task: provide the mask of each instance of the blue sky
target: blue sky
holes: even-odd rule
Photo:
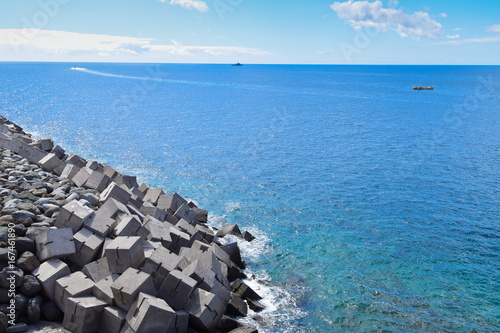
[[[136,62],[241,63],[326,64],[500,64],[500,1],[482,0],[471,1],[445,0],[431,2],[416,0],[347,1],[297,0],[277,1],[259,0],[41,0],[0,0],[0,61]]]

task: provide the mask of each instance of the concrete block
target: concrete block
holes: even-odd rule
[[[81,204],[78,200],[73,200],[62,207],[56,220],[55,225],[58,228],[71,228],[75,234],[87,220],[91,220],[94,214],[94,210]]]
[[[182,271],[185,275],[191,277],[199,283],[199,288],[209,291],[213,288],[216,282],[216,277],[214,272],[201,260],[197,259],[198,260],[193,261],[189,266]]]
[[[186,220],[182,218],[181,218],[177,224],[176,225],[177,228],[182,231],[190,235],[190,236],[194,235],[196,231],[194,226],[193,226]]]
[[[65,150],[61,147],[58,145],[57,145],[52,148],[51,153],[55,154],[59,159],[63,160],[63,158],[65,154]],[[43,150],[43,147],[42,148]]]
[[[128,190],[121,187],[117,184],[115,182],[111,182],[106,189],[102,192],[100,201],[105,202],[108,198],[112,198],[124,204],[128,202],[128,200],[132,197],[132,193]]]
[[[228,266],[229,267],[230,267],[232,263],[228,254],[220,248],[217,244],[213,243],[210,250],[211,251],[216,255],[217,259]]]
[[[162,195],[158,198],[157,207],[171,214],[174,214],[183,204],[187,204],[186,200],[176,193],[172,194],[166,195]]]
[[[79,187],[84,187],[92,172],[92,171],[85,167],[82,167],[79,171],[72,179],[75,184]]]
[[[204,226],[199,225],[195,225],[195,230],[201,234],[208,243],[211,243],[215,237],[215,236],[214,232],[210,229]]]
[[[135,206],[135,202],[133,198],[130,198],[126,206],[129,211],[131,215],[135,215],[139,217],[141,221],[143,221],[146,215],[141,212],[139,208],[143,205],[139,205],[139,207]]]
[[[131,267],[134,268],[138,268],[145,259],[141,237],[133,236],[128,237],[116,237],[105,249],[105,253],[108,263],[109,268],[112,273],[121,273],[125,272],[127,268]]]
[[[49,153],[39,160],[38,163],[41,167],[50,172],[52,172],[56,169],[62,164],[65,163],[59,159],[55,154],[51,153]]]
[[[196,214],[189,206],[188,204],[182,204],[174,214],[174,216],[178,218],[179,219],[183,219],[190,223],[193,221]]]
[[[149,230],[145,228],[139,220],[139,219],[131,215],[122,218],[121,220],[113,231],[112,234],[117,237],[120,236],[140,236],[143,240],[147,240],[150,236]]]
[[[53,300],[54,296],[55,284],[58,279],[71,274],[71,272],[67,264],[58,259],[50,259],[43,263],[31,273],[37,277],[42,286],[45,295],[48,299]]]
[[[218,296],[220,300],[224,307],[228,307],[227,306],[231,298],[231,294],[230,287],[228,288],[226,287],[221,283],[217,281],[216,282],[210,291],[212,293]]]
[[[203,223],[207,223],[208,217],[208,211],[197,207],[192,207],[191,209],[194,211],[195,215],[194,220],[199,221]]]
[[[88,162],[87,160],[86,167],[89,169],[93,171],[99,171],[103,170],[103,166],[98,163],[98,162],[91,160],[89,160]]]
[[[226,309],[226,314],[239,317],[246,317],[248,312],[248,307],[246,303],[240,296],[236,294],[231,292],[230,297],[227,308]]]
[[[124,214],[130,214],[130,213],[126,206],[122,203],[112,198],[108,198],[102,205],[98,210],[98,212],[102,214],[104,216],[116,219],[117,215],[121,213]]]
[[[107,257],[106,256],[106,254],[105,250],[108,245],[114,240],[110,238],[105,238],[105,243],[104,241],[103,249],[102,249],[100,257],[103,258]]]
[[[166,212],[158,208],[153,206],[149,203],[147,201],[147,203],[141,206],[140,209],[141,213],[145,215],[149,215],[161,221],[164,221],[166,217]]]
[[[212,251],[207,251],[200,255],[198,258],[200,260],[209,268],[213,271],[215,275],[217,280],[222,284],[229,290],[230,286],[229,282],[226,277],[223,273],[222,271],[221,264],[215,255]]]
[[[110,178],[103,173],[97,170],[95,170],[91,172],[91,173],[84,186],[90,189],[94,189],[100,192],[104,191],[107,187],[110,181]]]
[[[253,241],[255,238],[250,232],[246,231],[245,231],[242,236],[243,239],[249,242]]]
[[[102,237],[106,237],[111,234],[114,229],[118,223],[115,219],[105,216],[99,209],[91,219],[84,220],[83,227],[89,230]]]
[[[260,302],[256,300],[247,300],[248,303],[248,307],[254,311],[255,312],[260,312],[264,310],[265,310],[266,307]]]
[[[254,300],[260,300],[263,298],[259,295],[251,288],[241,280],[237,279],[233,284],[232,287],[232,291],[243,299]]]
[[[150,258],[152,254],[153,254],[155,250],[162,246],[161,242],[158,242],[149,240],[147,241],[143,241],[143,248],[145,256],[145,259]]]
[[[39,233],[36,237],[37,256],[40,261],[44,261],[53,258],[64,258],[69,256],[75,253],[75,246],[73,238],[73,231],[69,228],[65,228],[61,229],[51,229],[45,230]]]
[[[61,173],[60,177],[67,179],[73,179],[80,170],[80,168],[72,164],[66,164],[65,167]]]
[[[150,189],[152,188],[148,189],[143,198],[143,201],[146,202],[150,202],[154,205],[157,205],[158,199],[160,196],[165,194],[162,189]]]
[[[181,231],[177,228],[177,227],[173,226],[169,229],[170,236],[172,240],[172,244],[169,248],[172,252],[178,253],[182,247],[189,247],[190,243],[190,236],[187,234]]]
[[[126,321],[127,312],[117,307],[111,306],[106,306],[102,312],[101,323],[99,330],[99,333],[119,333]]]
[[[103,301],[108,305],[114,305],[114,298],[111,286],[118,278],[120,276],[117,274],[112,274],[112,275],[106,277],[106,278],[102,279],[96,283],[95,284],[93,290],[93,296],[94,296]]]
[[[211,248],[210,245],[205,242],[204,242],[197,240],[193,242],[191,248],[195,250],[199,250],[203,252],[205,252],[207,251]]]
[[[129,188],[138,187],[137,179],[135,176],[131,176],[123,175],[118,173],[114,178],[113,180],[119,185],[124,185],[128,187]]]
[[[162,243],[165,248],[169,248],[172,243],[172,239],[170,235],[170,227],[164,223],[148,215],[144,220],[144,227],[148,229],[150,233],[151,239],[153,241],[157,241]]]
[[[82,268],[82,272],[96,283],[109,276],[112,275],[111,271],[109,270],[108,263],[106,258],[101,258],[101,259],[91,262],[87,264]]]
[[[82,158],[77,155],[73,154],[70,154],[66,160],[66,161],[68,164],[72,164],[79,168],[82,168],[86,166],[86,161]]]
[[[231,224],[229,225],[225,225],[221,228],[218,231],[216,235],[218,237],[224,237],[227,235],[234,235],[240,237],[242,236],[242,234],[237,224]]]
[[[100,300],[93,296],[85,296],[81,297],[70,297],[67,302],[67,305],[64,312],[63,327],[74,333],[94,333],[98,331],[100,326],[102,313],[106,304]]]
[[[173,309],[177,310],[181,309],[196,287],[198,283],[197,281],[177,270],[174,270],[169,273],[164,281],[158,290],[157,297],[158,297],[166,301]]]
[[[49,152],[54,148],[54,144],[52,138],[49,136],[45,136],[40,139],[41,149],[45,151]]]
[[[12,137],[4,133],[0,133],[0,148],[5,149],[9,147]]]
[[[240,249],[237,243],[229,243],[229,244],[221,246],[220,248],[229,255],[231,261],[238,265],[241,269],[245,269],[245,265],[242,260],[241,255]]]
[[[211,331],[215,329],[225,311],[224,307],[217,295],[208,292],[199,288],[196,288],[191,297],[186,303],[184,307],[186,312],[189,313],[189,319],[190,325],[203,331]]]
[[[76,272],[66,276],[58,279],[55,284],[54,293],[54,300],[57,305],[61,311],[65,311],[66,306],[68,298],[87,295],[91,295],[94,287],[95,283],[82,272]]]
[[[114,281],[111,287],[116,304],[121,309],[129,311],[140,292],[155,296],[156,292],[153,281],[150,275],[133,268],[128,268],[119,278]]]
[[[109,177],[109,178],[113,180],[116,176],[118,173],[115,169],[109,166],[105,165],[103,167],[103,173]]]
[[[164,221],[164,222],[168,222],[169,224],[174,225],[178,223],[179,219],[172,214],[168,213],[167,212]]]
[[[181,258],[167,249],[162,246],[153,252],[153,254],[148,258],[144,260],[144,264],[141,270],[151,275],[156,289],[159,289],[162,284],[170,272],[176,270],[181,260]]]
[[[179,333],[188,332],[189,318],[189,314],[186,312],[182,310],[178,310],[177,312],[176,310],[176,320],[174,325],[171,329],[172,333]]]
[[[144,333],[157,332],[172,332],[171,327],[175,327],[176,317],[176,312],[163,300],[154,296],[148,295],[144,293],[140,293],[127,315],[126,320],[128,327],[126,330],[122,330],[122,332]]]
[[[182,271],[188,267],[191,263],[191,262],[188,258],[184,257],[180,257],[181,259],[181,260],[178,265],[178,270]]]
[[[35,146],[28,145],[18,151],[18,154],[27,159],[32,163],[37,163],[48,155],[48,153],[40,149]],[[51,171],[53,170],[48,170]]]
[[[89,263],[93,261],[97,258],[104,243],[104,237],[95,234],[91,231],[85,228],[83,228],[73,236],[76,252],[75,254],[71,255],[68,259],[78,266],[82,267]]]
[[[145,183],[142,183],[138,188],[138,190],[142,192],[144,196],[146,194],[147,190],[149,190],[148,184],[147,186]]]
[[[27,143],[22,136],[13,136],[11,140],[8,149],[11,151],[15,153],[18,153],[28,145],[28,141]]]

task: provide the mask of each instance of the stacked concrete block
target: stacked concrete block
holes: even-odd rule
[[[85,183],[85,187],[90,189],[94,189],[100,192],[104,191],[107,187],[110,181],[110,178],[103,173],[97,170],[93,170]]]
[[[79,171],[72,179],[75,184],[79,187],[81,187],[85,186],[86,183],[90,176],[92,172],[92,171],[85,167],[82,167]]]
[[[141,237],[134,236],[130,237],[116,237],[105,249],[105,253],[108,263],[109,268],[112,273],[123,273],[130,267],[135,268],[139,268],[139,267],[145,258]]]
[[[101,323],[101,316],[106,304],[102,301],[93,296],[83,296],[81,297],[69,298],[64,313],[63,327],[74,333],[94,333],[98,331]]]
[[[166,217],[167,213],[164,211],[154,206],[151,203],[147,202],[145,204],[140,207],[140,211],[145,215],[149,215],[161,221],[164,221]]]
[[[51,153],[50,153],[38,161],[38,164],[46,170],[50,172],[54,172],[56,169],[60,168],[63,163],[64,165],[64,162],[59,159],[55,154]]]
[[[196,215],[196,212],[191,209],[188,204],[184,204],[180,206],[174,214],[174,216],[178,218],[179,220],[182,219],[186,220],[189,223],[191,223],[194,219]]]
[[[64,258],[69,256],[75,253],[75,246],[73,238],[73,233],[71,228],[65,228],[61,229],[52,229],[44,230],[37,235],[36,238],[37,256],[40,261],[44,261],[53,258]]]
[[[243,317],[247,316],[248,311],[248,307],[244,300],[239,296],[236,294],[231,292],[230,297],[226,310],[226,314],[234,316],[239,316]]]
[[[211,293],[199,288],[196,288],[191,297],[184,306],[184,310],[189,314],[189,324],[203,331],[210,331],[214,330],[218,322],[219,322],[225,311],[225,307],[220,300],[217,295]]]
[[[106,306],[102,312],[101,323],[98,333],[119,333],[124,325],[126,321],[127,312],[117,307],[111,306]]]
[[[169,248],[172,252],[178,253],[182,247],[189,247],[190,245],[190,239],[191,237],[187,234],[181,231],[177,228],[177,227],[173,226],[169,229],[170,236],[172,241],[172,243]]]
[[[79,168],[81,168],[85,167],[86,163],[86,161],[77,155],[73,154],[69,154],[65,162],[69,163],[67,164],[72,164]]]
[[[195,234],[196,232],[196,230],[194,226],[192,225],[186,220],[182,218],[181,218],[177,224],[176,225],[177,228],[191,236]]]
[[[231,261],[237,265],[242,269],[245,268],[245,265],[243,261],[242,262],[241,253],[239,247],[237,243],[229,243],[219,248],[221,249],[229,255]]]
[[[49,152],[54,148],[54,144],[52,138],[49,136],[45,136],[40,139],[41,149],[45,151]]]
[[[191,246],[191,249],[195,250],[199,250],[203,252],[205,252],[209,250],[211,248],[210,245],[205,242],[197,240],[193,242]]]
[[[84,221],[83,227],[89,230],[102,237],[106,237],[111,234],[114,229],[118,223],[116,220],[103,214],[102,211],[98,210],[91,219],[88,219]]]
[[[168,195],[162,195],[158,198],[157,207],[171,214],[174,214],[183,204],[187,204],[186,200],[176,193]]]
[[[201,209],[193,205],[190,205],[193,203],[189,203],[190,206],[193,211],[194,211],[195,215],[194,220],[199,221],[203,223],[207,223],[208,219],[208,211],[203,209]]]
[[[83,273],[79,271],[58,279],[55,284],[54,293],[54,300],[57,305],[61,311],[65,311],[67,301],[70,297],[74,297],[87,295],[91,295],[93,291],[94,286],[94,282]]]
[[[113,231],[112,234],[117,237],[120,236],[138,236],[145,240],[150,239],[150,234],[149,230],[145,228],[139,220],[139,219],[131,215],[127,216],[124,216]]]
[[[103,170],[103,166],[99,164],[99,163],[95,161],[89,160],[88,162],[87,160],[86,167],[89,169],[93,171],[101,171]]]
[[[71,274],[71,272],[67,264],[58,259],[49,259],[42,264],[31,273],[36,276],[42,287],[45,295],[48,299],[53,300],[54,296],[55,284],[58,279]]]
[[[81,227],[84,222],[93,218],[94,212],[92,209],[81,204],[79,201],[73,200],[67,204],[62,207],[56,220],[55,225],[58,228],[71,228],[75,234]]]
[[[200,225],[196,225],[195,228],[196,232],[199,232],[208,243],[211,243],[215,237],[215,236],[214,232],[210,229],[204,226]]]
[[[152,240],[148,240],[142,242],[145,258],[146,259],[150,258],[154,251],[160,247],[162,247],[162,245],[160,242],[150,241]]]
[[[152,241],[156,241],[161,242],[164,247],[169,248],[172,243],[172,239],[170,235],[170,227],[166,225],[158,220],[150,216],[146,216],[144,220],[144,227],[148,229],[150,233],[151,239]]]
[[[3,133],[0,133],[0,148],[6,149],[7,148],[8,148],[11,142],[12,137],[8,135]]]
[[[257,301],[262,299],[263,298],[254,291],[254,290],[241,280],[237,279],[233,284],[232,287],[232,291],[243,299],[253,300],[257,300]]]
[[[122,203],[127,203],[132,196],[132,193],[128,190],[121,187],[117,184],[115,182],[111,182],[106,189],[102,192],[100,201],[105,202],[108,198],[112,198]]]
[[[160,196],[166,194],[160,189],[148,189],[143,198],[143,201],[152,203],[153,205],[157,205],[158,200]]]
[[[202,254],[198,257],[205,265],[213,271],[218,281],[229,290],[230,286],[229,282],[224,274],[223,274],[220,262],[212,251],[207,251]]]
[[[40,160],[41,160],[49,154],[35,146],[29,145],[28,145],[19,150],[19,155],[27,159],[32,163],[38,163],[38,165]],[[52,170],[47,169],[47,170],[52,171]]]
[[[100,259],[89,263],[82,268],[82,272],[96,283],[112,274],[110,270],[109,269],[108,262],[106,258],[102,258]]]
[[[197,260],[193,261],[189,266],[182,271],[185,275],[191,277],[199,283],[199,288],[209,291],[214,287],[217,281],[215,273],[201,260],[197,259]]]
[[[80,170],[80,168],[72,164],[66,164],[65,167],[61,173],[60,177],[68,179],[73,179]]]
[[[18,153],[28,145],[28,143],[31,143],[31,139],[23,136],[13,136],[10,142],[8,149],[13,152],[16,153]]]
[[[153,279],[154,283],[156,289],[159,289],[165,279],[171,272],[176,270],[181,260],[181,258],[167,249],[161,246],[157,249],[156,249],[150,257],[144,260],[144,264],[142,270],[146,273],[150,274]]]
[[[125,325],[121,332],[124,333],[139,333],[162,332],[172,332],[176,322],[176,313],[164,300],[144,293],[140,293],[127,315]]]
[[[122,309],[128,311],[131,307],[139,293],[143,293],[155,296],[156,292],[153,281],[150,275],[133,268],[129,268],[117,279],[116,279],[111,286],[112,292],[117,306]]]
[[[115,169],[109,166],[105,165],[104,164],[102,172],[106,175],[111,179],[114,179],[118,173]]]
[[[96,283],[95,284],[93,290],[93,295],[99,299],[103,301],[108,305],[114,305],[114,297],[113,292],[111,288],[111,285],[118,279],[119,275],[117,274],[112,274],[112,275],[106,277],[106,278],[102,279]]]
[[[55,154],[59,159],[63,160],[63,159],[65,155],[65,150],[61,147],[58,145],[55,145],[51,151],[51,153]]]
[[[169,273],[164,281],[158,290],[157,297],[164,299],[172,308],[176,310],[180,310],[191,295],[198,283],[197,281],[177,270],[174,270]]]
[[[234,235],[240,237],[241,237],[242,234],[237,224],[231,224],[229,225],[225,225],[221,228],[218,231],[216,235],[218,237],[224,237],[227,235]]]
[[[109,217],[115,219],[117,219],[117,217],[125,215],[129,215],[130,213],[127,207],[122,203],[112,198],[108,198],[102,205],[99,209],[98,212],[104,216]]]
[[[129,188],[131,188],[138,187],[137,178],[134,176],[129,176],[118,173],[114,178],[113,180],[119,185],[124,185]]]
[[[83,227],[79,232],[74,235],[74,240],[76,251],[76,253],[70,256],[68,259],[78,266],[82,267],[96,259],[104,243],[104,238],[100,236],[95,234],[91,231]]]

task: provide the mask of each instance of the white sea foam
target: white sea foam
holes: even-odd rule
[[[76,67],[72,67],[71,70],[86,71],[88,70],[85,68]]]

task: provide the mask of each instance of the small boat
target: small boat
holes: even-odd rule
[[[424,87],[415,86],[414,85],[413,90],[434,90],[434,87],[430,86]]]
[[[244,66],[242,64],[238,62],[238,63],[231,65],[234,66]]]

